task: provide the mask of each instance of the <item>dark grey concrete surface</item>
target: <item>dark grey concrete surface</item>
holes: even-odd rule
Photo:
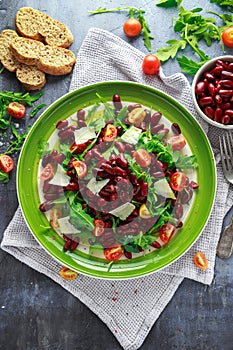
[[[118,350],[122,348],[115,338],[105,325],[86,306],[48,278],[21,263],[5,252],[0,251],[0,349],[5,350],[60,350],[89,350]],[[233,350],[233,257],[224,261],[216,258],[215,278],[212,285],[208,287],[193,281],[185,280],[180,287],[151,330],[141,349],[146,350],[173,350],[177,349],[181,350]],[[126,12],[89,16],[87,11],[100,7],[133,6],[144,8],[146,17],[155,38],[152,44],[154,51],[169,39],[176,38],[172,26],[172,16],[177,17],[177,8],[165,9],[156,7],[156,1],[138,1],[98,0],[94,1],[68,0],[39,0],[0,0],[0,31],[6,28],[14,29],[14,18],[18,8],[25,6],[34,7],[67,24],[74,35],[74,42],[71,47],[74,52],[78,50],[89,28],[96,27],[106,29],[126,40],[139,49],[147,53],[141,38],[128,40],[122,32],[122,25],[126,17]],[[11,219],[18,205],[14,171],[8,184],[0,184],[0,238]],[[60,77],[48,77],[43,96],[39,101],[48,105],[68,91],[71,75]],[[0,90],[20,91],[21,87],[12,73],[5,72],[0,77]],[[200,7],[222,13],[222,9],[208,0],[183,0],[183,6],[188,9]],[[164,66],[164,72],[168,75],[180,71],[179,66],[175,60],[167,62]],[[222,54],[220,45],[216,44],[204,50],[212,57]],[[26,127],[29,122],[20,121],[22,127]],[[185,53],[191,58],[192,54],[188,49]],[[232,49],[228,49],[228,53],[233,54]],[[191,83],[193,77],[188,77]]]

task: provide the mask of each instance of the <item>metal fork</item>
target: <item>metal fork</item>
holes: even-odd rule
[[[220,150],[222,162],[222,166],[224,175],[229,182],[233,184],[233,134],[229,132],[224,134],[223,133],[223,137],[219,137],[220,145]],[[224,259],[230,257],[233,249],[233,215],[228,226],[226,226],[219,241],[217,248],[217,253],[218,257]]]
[[[224,175],[229,182],[232,183],[233,183],[233,134],[229,132],[226,133],[221,136],[223,137],[219,137],[220,145],[220,150],[222,162],[222,166]]]

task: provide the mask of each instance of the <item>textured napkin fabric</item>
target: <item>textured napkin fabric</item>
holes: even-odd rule
[[[218,182],[216,197],[211,215],[200,237],[190,250],[177,261],[163,270],[144,277],[122,281],[112,281],[95,279],[82,275],[72,281],[65,281],[58,274],[62,266],[51,257],[39,246],[26,226],[19,208],[5,232],[1,247],[21,261],[51,278],[77,297],[102,319],[105,324],[109,327],[124,349],[131,350],[139,348],[156,320],[174,294],[180,284],[185,277],[207,284],[211,283],[214,274],[215,254],[224,215],[233,203],[232,191],[223,176],[219,162],[218,135],[221,131],[208,125],[197,117],[192,101],[189,81],[181,74],[177,74],[167,77],[162,72],[157,76],[146,76],[142,73],[141,65],[144,54],[113,34],[103,30],[92,28],[88,33],[78,53],[76,65],[74,69],[70,90],[76,89],[82,86],[98,82],[111,80],[134,81],[157,88],[172,96],[187,108],[203,127],[211,143],[216,157]],[[206,272],[196,268],[192,261],[193,255],[200,250],[205,253],[210,266]]]

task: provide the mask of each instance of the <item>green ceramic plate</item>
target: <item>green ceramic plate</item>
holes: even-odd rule
[[[20,156],[17,175],[17,188],[19,201],[27,224],[35,238],[52,257],[62,264],[76,271],[93,277],[113,279],[126,279],[145,275],[160,270],[172,263],[184,254],[196,240],[202,231],[209,217],[215,197],[216,181],[216,172],[213,154],[208,141],[201,127],[187,110],[171,97],[162,92],[152,88],[135,83],[127,82],[103,82],[81,88],[65,95],[55,102],[44,112],[31,129],[25,142]],[[99,102],[96,91],[107,100],[112,101],[112,96],[116,93],[120,95],[122,100],[134,103],[140,103],[148,107],[160,111],[169,121],[178,123],[191,149],[192,154],[196,155],[198,163],[197,178],[199,185],[198,193],[194,198],[193,204],[183,226],[167,245],[158,250],[130,260],[120,260],[116,262],[109,268],[109,264],[106,260],[94,257],[79,251],[64,253],[63,248],[63,239],[52,229],[45,229],[49,224],[44,214],[39,211],[40,200],[38,190],[38,169],[40,157],[38,151],[38,142],[41,138],[47,140],[54,131],[56,123],[60,120],[67,118],[78,110]]]

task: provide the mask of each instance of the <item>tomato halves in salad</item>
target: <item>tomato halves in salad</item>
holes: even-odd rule
[[[46,152],[41,161],[40,184],[43,195],[40,210],[50,217],[50,223],[64,239],[64,251],[72,251],[78,248],[81,244],[89,246],[90,254],[101,251],[104,259],[113,261],[125,258],[130,259],[141,252],[160,248],[169,242],[178,229],[182,226],[184,208],[189,206],[194,192],[199,188],[194,178],[196,164],[196,157],[192,155],[178,125],[172,124],[164,118],[159,111],[151,111],[140,103],[131,104],[122,102],[119,95],[115,93],[111,103],[97,104],[88,109],[78,109],[77,115],[57,123],[55,134],[58,139],[56,143],[56,150],[51,149],[50,153]]]

